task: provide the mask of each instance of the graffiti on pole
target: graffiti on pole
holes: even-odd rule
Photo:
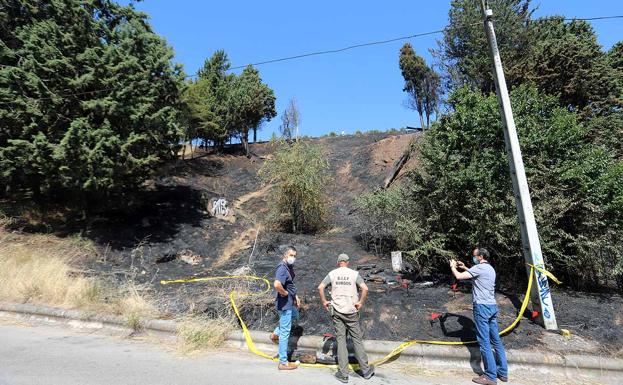
[[[537,284],[539,293],[543,307],[542,312],[543,310],[543,317],[547,319],[551,319],[551,315],[548,308],[552,305],[549,301],[550,295],[550,288],[548,283],[548,279],[546,275],[537,270],[536,269]],[[542,264],[536,267],[543,268],[545,267]]]

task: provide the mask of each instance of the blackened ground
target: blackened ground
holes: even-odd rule
[[[326,151],[334,181],[328,186],[331,227],[323,233],[315,235],[294,235],[268,229],[263,222],[268,212],[268,190],[263,190],[257,173],[262,163],[275,149],[272,144],[251,145],[254,156],[250,159],[234,153],[222,155],[210,154],[191,160],[182,160],[168,166],[145,198],[141,207],[133,212],[114,215],[94,221],[84,234],[97,242],[101,249],[100,261],[91,266],[97,274],[113,275],[119,279],[130,277],[153,288],[161,308],[173,314],[189,311],[201,311],[213,316],[231,314],[227,294],[232,288],[256,290],[257,286],[246,287],[244,282],[198,283],[160,286],[159,280],[187,277],[224,275],[238,272],[244,267],[254,274],[272,279],[281,252],[290,243],[297,248],[296,281],[303,304],[301,324],[305,334],[321,334],[332,330],[328,315],[320,306],[316,286],[333,267],[338,253],[348,253],[352,258],[351,267],[361,264],[377,264],[377,269],[390,270],[388,255],[375,255],[365,250],[357,240],[353,202],[356,197],[377,188],[413,136],[380,134],[317,139]],[[471,315],[471,298],[469,285],[463,284],[456,293],[451,290],[449,276],[428,278],[434,282],[429,287],[418,281],[415,288],[369,282],[371,293],[361,316],[367,338],[402,341],[408,339],[475,340],[475,330]],[[558,351],[579,351],[621,355],[623,342],[623,299],[616,294],[588,294],[553,288],[552,294],[560,327],[572,330],[571,340],[546,331],[526,317],[504,340],[507,347]],[[269,331],[277,324],[272,295],[240,298],[243,315],[250,328]],[[500,328],[506,327],[516,316],[526,287],[507,288],[498,294]],[[229,221],[211,217],[206,206],[209,198],[226,198],[232,211]],[[185,249],[204,257],[200,264],[192,266],[174,257]],[[442,315],[431,321],[431,313]]]

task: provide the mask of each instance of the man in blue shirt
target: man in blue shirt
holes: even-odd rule
[[[288,246],[282,257],[282,260],[276,270],[274,285],[276,292],[276,309],[280,316],[279,325],[271,335],[272,340],[279,343],[279,359],[278,370],[290,370],[297,369],[297,365],[288,361],[288,344],[292,323],[292,321],[298,318],[298,308],[300,308],[300,300],[298,296],[294,282],[295,273],[293,268],[296,258],[296,249],[292,246]]]
[[[463,263],[455,260],[450,260],[450,266],[453,274],[457,280],[472,279],[473,314],[477,332],[477,338],[485,370],[483,375],[472,379],[475,383],[487,385],[495,385],[498,379],[504,382],[508,382],[508,372],[507,361],[503,344],[499,335],[497,320],[497,307],[494,293],[496,276],[495,270],[489,263],[489,252],[484,248],[478,247],[472,251],[474,266],[468,269]],[[456,269],[465,270],[460,272]]]

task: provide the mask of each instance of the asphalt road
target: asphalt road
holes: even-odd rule
[[[189,356],[180,355],[169,345],[92,332],[87,332],[60,326],[33,325],[0,320],[0,385],[132,385],[136,384],[163,385],[231,384],[282,385],[341,384],[333,376],[333,370],[325,369],[303,368],[286,372],[277,370],[276,364],[238,350],[213,351]],[[439,372],[424,370],[413,365],[391,364],[377,368],[377,373],[370,381],[351,373],[349,384],[442,385],[454,385],[471,384],[472,373],[447,371]],[[535,376],[533,372],[526,377],[517,377],[507,384],[534,384],[528,379]],[[568,380],[546,378],[548,384],[570,384]],[[532,378],[541,384],[544,378]]]
[[[116,384],[131,385],[138,384],[161,385],[233,384],[276,385],[340,384],[333,376],[333,371],[328,369],[301,368],[287,372],[277,370],[276,365],[248,353],[239,351],[209,352],[191,356],[183,356],[166,346],[95,333],[86,333],[63,327],[33,326],[22,324],[0,323],[0,385],[107,385]],[[444,379],[416,378],[397,370],[384,367],[370,380],[365,380],[352,373],[349,384],[391,384],[402,385],[471,383],[453,378]]]

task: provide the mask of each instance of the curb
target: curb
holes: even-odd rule
[[[517,350],[507,350],[507,360],[511,369],[529,369],[543,373],[554,372],[565,375],[570,378],[577,376],[579,371],[596,376],[612,376],[623,379],[623,359],[592,355],[540,353]],[[94,329],[110,328],[127,330],[131,329],[126,319],[120,316],[94,314],[82,311],[26,304],[4,303],[0,302],[0,315],[12,315],[37,321],[59,321],[75,326]],[[400,355],[400,359],[426,366],[471,368],[479,359],[479,351],[477,347],[458,347],[417,344],[404,350]],[[395,341],[365,340],[363,345],[371,359],[379,358],[389,354],[399,343]],[[177,331],[177,322],[170,320],[159,320],[150,319],[139,322],[144,330],[176,335]],[[263,350],[276,351],[276,346],[270,343],[269,332],[249,330],[256,345]],[[316,336],[303,336],[298,341],[297,348],[320,350],[323,345],[323,338]],[[230,347],[247,350],[246,343],[242,330],[230,333],[226,343]]]

